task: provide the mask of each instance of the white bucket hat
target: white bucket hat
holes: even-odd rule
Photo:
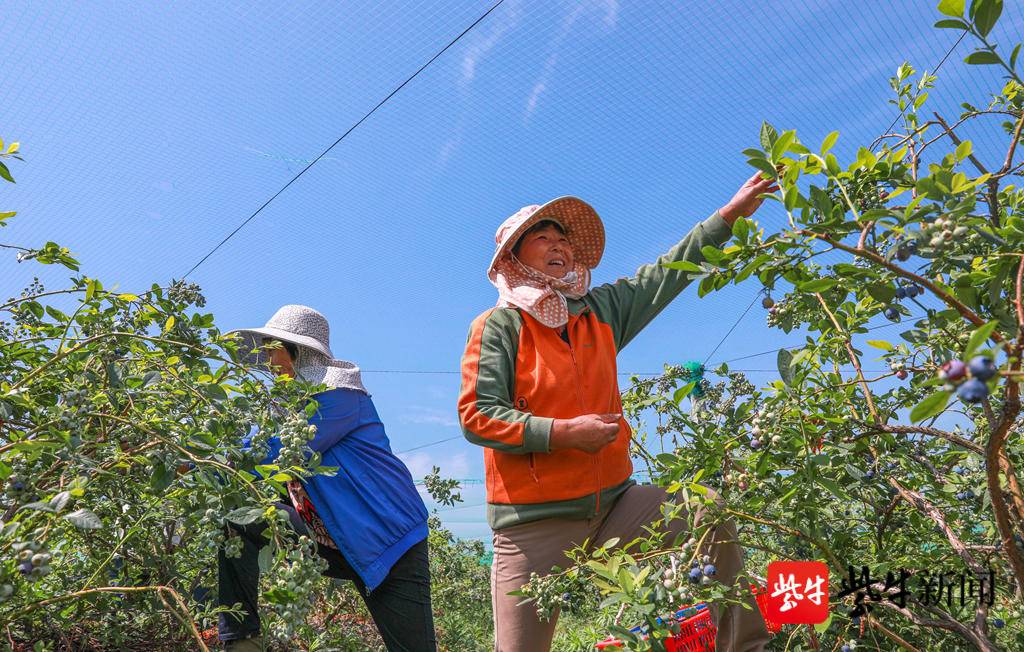
[[[233,330],[228,333],[238,335],[240,340],[240,360],[252,364],[265,364],[270,361],[262,347],[265,339],[274,339],[296,345],[298,353],[294,365],[297,375],[312,384],[324,384],[329,387],[354,389],[366,393],[358,366],[351,362],[335,359],[329,345],[330,331],[326,317],[318,311],[304,305],[285,305],[278,310],[263,327]]]

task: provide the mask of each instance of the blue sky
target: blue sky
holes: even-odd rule
[[[497,225],[521,206],[571,193],[591,202],[605,219],[609,245],[595,282],[612,281],[657,256],[728,199],[750,172],[739,151],[756,143],[761,120],[794,129],[811,145],[838,128],[840,155],[872,140],[895,116],[886,81],[902,60],[933,69],[958,34],[930,28],[938,16],[933,2],[673,2],[602,0],[567,2],[508,0],[344,141],[194,273],[223,329],[261,324],[283,303],[306,303],[328,314],[335,353],[360,364],[397,451],[459,434],[454,413],[458,364],[470,320],[496,300],[485,274]],[[0,17],[4,62],[0,70],[0,138],[22,141],[26,163],[13,166],[18,186],[5,188],[2,209],[20,211],[4,240],[36,245],[52,238],[72,248],[84,262],[83,272],[130,290],[179,276],[416,68],[480,15],[492,3],[448,0],[411,3],[176,3],[172,6],[56,2],[11,4]],[[619,357],[622,371],[658,371],[663,363],[705,358],[758,291],[750,283],[701,300],[689,289]],[[931,106],[952,117],[963,99],[979,104],[999,85],[993,70],[966,80],[966,40],[944,66]],[[482,478],[482,452],[458,439],[404,455],[416,476],[438,463],[451,477]],[[712,359],[733,359],[800,341],[767,328],[758,305]],[[465,487],[466,507],[443,513],[453,530],[465,536],[485,537],[482,486]],[[0,291],[15,295],[40,269],[0,258]],[[1008,2],[993,38],[1007,49],[1019,41],[1024,18],[1018,5]],[[776,207],[768,204],[757,217],[770,228],[784,222]],[[774,354],[735,364],[744,369],[771,370]],[[974,150],[994,157],[990,137],[978,132]],[[65,274],[44,269],[43,281],[57,287]],[[768,380],[771,372],[750,371],[754,381]]]

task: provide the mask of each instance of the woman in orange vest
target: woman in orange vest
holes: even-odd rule
[[[462,361],[462,381],[458,409],[465,438],[484,447],[489,523],[493,530],[492,600],[495,629],[495,651],[549,651],[557,616],[546,622],[538,619],[534,607],[507,593],[518,590],[535,573],[542,575],[567,562],[565,552],[586,541],[602,542],[617,536],[624,543],[644,534],[643,527],[661,518],[660,507],[669,498],[662,487],[635,484],[629,451],[631,430],[622,413],[615,356],[690,282],[686,273],[661,266],[672,261],[703,262],[701,247],[726,243],[736,218],[753,214],[761,203],[760,195],[777,189],[758,174],[748,180],[728,203],[698,225],[653,264],[642,266],[634,277],[591,288],[590,275],[601,259],[605,241],[603,224],[592,207],[575,196],[523,208],[501,225],[496,234],[497,247],[487,275],[499,292],[498,305],[474,319]],[[712,616],[719,624],[717,649],[732,652],[761,651],[770,636],[752,599],[750,611],[734,605]],[[709,551],[722,583],[731,584],[742,567],[742,551],[737,542],[734,524],[719,525]],[[684,518],[666,525],[674,534],[688,528]]]

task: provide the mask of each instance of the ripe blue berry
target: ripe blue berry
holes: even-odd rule
[[[903,287],[898,287],[895,292],[896,299],[903,299],[907,297],[907,289]]]
[[[690,570],[689,574],[689,578],[692,583],[699,583],[701,579],[702,575],[701,569],[699,567],[695,567]]]
[[[972,375],[976,378],[985,381],[993,377],[996,373],[996,368],[993,360],[986,356],[976,356],[969,362],[968,367]]]
[[[1005,621],[1003,619],[999,618],[995,618],[993,621],[993,626],[998,629],[1002,629],[1005,625]]]
[[[885,317],[891,321],[899,321],[900,315],[898,310],[894,306],[890,306],[885,309],[883,313]]]
[[[24,576],[28,575],[32,572],[33,568],[31,561],[23,561],[18,565],[18,569],[20,573]]]
[[[716,567],[712,564],[706,564],[703,570],[703,574],[708,577],[713,576],[716,572]]]
[[[971,378],[964,382],[957,390],[957,394],[961,400],[967,403],[977,403],[982,401],[988,396],[989,392],[987,385],[981,380],[977,378]]]
[[[841,652],[852,652],[852,651],[849,645],[843,645],[840,649]]]

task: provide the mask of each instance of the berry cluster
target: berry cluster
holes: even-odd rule
[[[50,566],[51,555],[45,548],[44,544],[34,537],[27,541],[20,541],[13,544],[12,549],[16,555],[18,572],[29,581],[35,581],[49,574],[52,570]],[[42,533],[37,531],[37,535]]]
[[[308,444],[316,435],[316,426],[310,424],[299,414],[292,414],[287,417],[280,427],[279,435],[281,447],[277,462],[281,468],[289,468],[294,466],[303,467],[306,463],[309,451]]]
[[[765,443],[765,430],[775,419],[775,413],[771,411],[767,411],[763,413],[757,412],[752,417],[751,440],[749,444],[752,449],[756,450],[761,448]],[[777,434],[770,437],[770,443],[776,444],[781,440],[781,436]]]
[[[969,230],[966,226],[957,226],[954,220],[950,217],[939,217],[931,223],[925,224],[920,233],[921,239],[927,242],[928,246],[937,251],[941,250],[953,242],[954,238],[961,238],[967,234]]]
[[[205,306],[206,302],[205,298],[201,293],[201,289],[199,285],[194,283],[187,283],[184,281],[175,281],[169,288],[167,294],[169,300],[187,305],[195,305],[200,308]]]
[[[917,240],[910,240],[905,242],[900,242],[897,246],[894,254],[895,258],[901,262],[905,262],[918,252]]]
[[[988,397],[989,389],[986,382],[997,374],[997,369],[993,359],[987,356],[981,355],[973,357],[968,364],[956,359],[947,362],[940,367],[938,374],[940,378],[946,381],[944,387],[945,391],[956,391],[959,398],[966,403],[979,403]]]
[[[905,362],[897,361],[890,361],[889,367],[894,373],[897,378],[901,380],[905,380],[908,376],[907,366]]]
[[[314,542],[305,535],[299,537],[299,545],[286,553],[286,563],[278,568],[271,582],[269,595],[288,596],[284,601],[276,601],[275,610],[280,619],[273,627],[273,635],[280,639],[290,638],[297,627],[301,626],[316,594],[316,586],[327,567],[327,562],[316,553]]]

